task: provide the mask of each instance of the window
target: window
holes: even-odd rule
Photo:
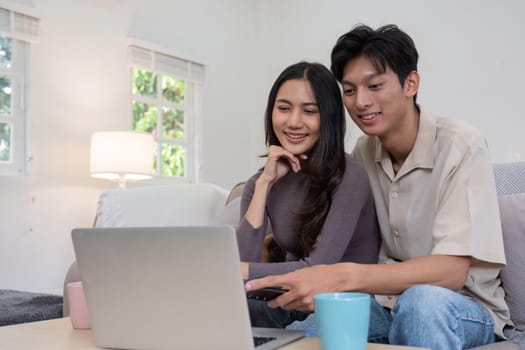
[[[38,34],[38,18],[29,16],[0,7],[0,175],[23,175],[27,173],[27,151],[26,142],[28,90],[28,72],[29,42],[35,42]]]
[[[200,64],[135,45],[130,45],[131,95],[132,123],[133,130],[152,133],[155,141],[154,160],[154,172],[156,176],[175,177],[194,183],[197,177],[198,155],[197,145],[198,137],[196,130],[198,118],[198,105],[204,74],[204,66]]]

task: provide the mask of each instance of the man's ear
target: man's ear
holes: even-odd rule
[[[420,77],[417,71],[414,70],[409,73],[405,80],[404,87],[404,91],[406,96],[409,97],[413,97],[417,94],[419,86]]]

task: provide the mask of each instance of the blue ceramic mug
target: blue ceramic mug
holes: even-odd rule
[[[314,295],[314,302],[317,326],[321,342],[321,346],[323,350],[365,350],[367,342],[370,316],[370,294],[351,292],[343,292],[341,293],[325,293]]]

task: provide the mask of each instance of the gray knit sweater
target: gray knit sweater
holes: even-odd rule
[[[250,279],[269,275],[285,273],[301,268],[318,264],[330,264],[340,262],[377,263],[380,243],[380,238],[375,209],[366,171],[358,160],[346,154],[346,169],[340,183],[333,194],[331,207],[312,251],[308,256],[301,260],[278,263],[260,263],[264,239],[270,221],[275,242],[284,250],[292,255],[298,255],[300,248],[295,239],[294,226],[294,213],[306,195],[306,175],[290,172],[273,185],[267,198],[264,222],[260,228],[254,228],[244,217],[252,198],[256,181],[262,172],[262,169],[248,180],[243,192],[241,204],[241,219],[237,232],[241,260],[250,263]]]

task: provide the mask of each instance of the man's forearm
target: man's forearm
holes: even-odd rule
[[[346,275],[345,282],[343,286],[344,290],[360,291],[374,294],[395,295],[400,294],[409,287],[420,284],[429,284],[439,286],[453,290],[458,290],[462,287],[467,276],[470,264],[470,257],[453,256],[443,255],[432,255],[428,256],[419,257],[402,262],[391,264],[354,264],[352,263],[342,264],[339,268],[344,270]],[[341,275],[340,271],[335,275]]]

